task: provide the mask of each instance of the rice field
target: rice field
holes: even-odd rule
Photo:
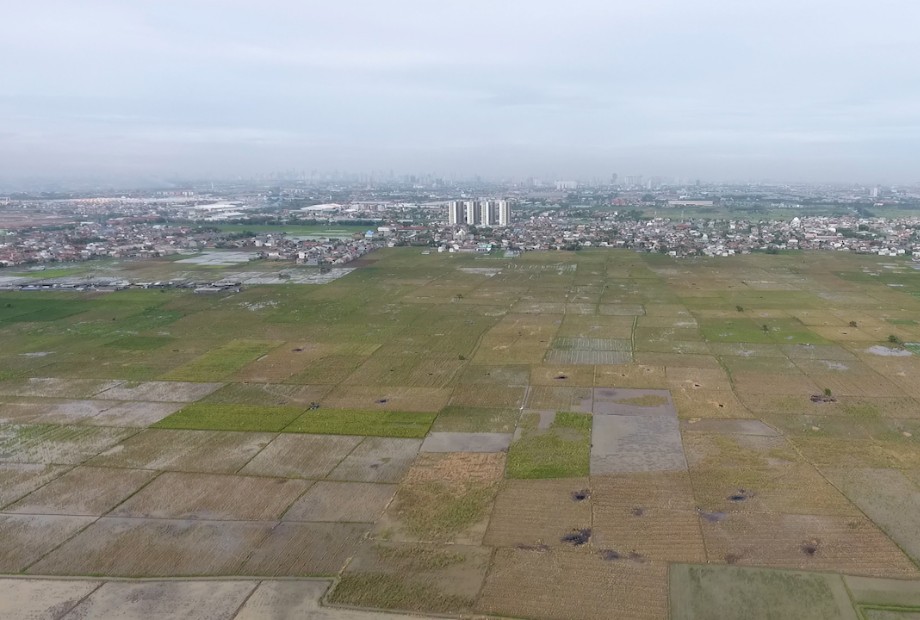
[[[770,617],[759,610],[777,608],[786,618],[883,618],[891,609],[920,614],[920,550],[916,515],[920,509],[920,351],[920,274],[906,259],[842,254],[676,259],[617,250],[533,253],[510,259],[453,254],[422,255],[413,247],[377,251],[357,268],[325,283],[272,285],[272,269],[257,263],[245,265],[253,279],[241,293],[216,296],[138,290],[110,293],[0,294],[0,568],[27,577],[337,577],[323,604],[449,616],[492,614],[537,619]],[[113,263],[106,268],[167,276],[204,267],[162,261]],[[228,265],[208,267],[214,274],[244,269]]]

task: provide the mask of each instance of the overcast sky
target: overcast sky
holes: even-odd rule
[[[727,180],[757,179],[882,182],[920,181],[920,3],[916,0],[337,0],[112,0],[4,2],[0,40],[0,177],[105,175],[124,176],[260,174],[283,169],[418,172],[465,175],[565,178],[636,174]]]

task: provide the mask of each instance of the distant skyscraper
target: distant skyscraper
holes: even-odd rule
[[[480,200],[479,204],[480,210],[479,208],[480,223],[484,226],[491,227],[495,222],[493,215],[493,202],[488,200]]]
[[[495,202],[497,214],[498,226],[502,227],[509,226],[511,221],[511,215],[510,206],[507,200],[499,200]]]
[[[448,217],[450,225],[458,225],[463,224],[465,220],[464,215],[464,204],[460,201],[450,201],[448,204]]]
[[[474,225],[480,225],[488,227],[501,226],[509,226],[511,222],[511,209],[507,200],[497,200],[483,199],[479,201],[448,201],[448,221],[451,226]]]
[[[465,217],[465,223],[469,225],[474,225],[478,223],[477,201],[464,201]]]

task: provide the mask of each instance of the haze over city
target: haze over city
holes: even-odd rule
[[[578,178],[619,174],[665,175],[723,181],[770,179],[778,181],[916,183],[920,161],[920,52],[915,40],[920,4],[903,0],[821,0],[762,2],[652,0],[642,3],[517,1],[495,3],[477,0],[460,3],[396,2],[79,2],[11,3],[3,9],[7,26],[0,44],[0,73],[5,77],[0,102],[0,181],[91,177],[141,183],[171,177],[252,175],[282,169],[513,177]]]

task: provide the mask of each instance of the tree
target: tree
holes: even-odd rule
[[[743,312],[744,310],[744,308],[740,305],[736,305],[736,310],[739,312]]]

